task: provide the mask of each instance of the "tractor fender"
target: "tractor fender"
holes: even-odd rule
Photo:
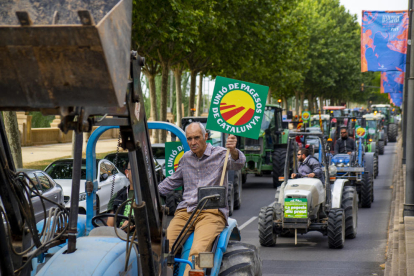
[[[365,170],[369,172],[372,177],[374,174],[374,159],[375,151],[371,152],[369,152],[365,153],[364,160],[364,166]]]
[[[341,204],[343,188],[348,181],[347,179],[337,179],[331,187],[332,193],[332,204],[331,208],[341,208]]]
[[[372,142],[371,145],[371,152],[374,153],[376,152],[376,142]]]

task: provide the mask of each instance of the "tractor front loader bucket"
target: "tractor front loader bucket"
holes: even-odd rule
[[[13,1],[0,1],[0,98],[2,108],[11,109],[31,109],[82,106],[97,106],[101,107],[120,106],[124,104],[130,67],[131,29],[132,15],[132,0],[68,0],[64,1],[44,0],[27,0]]]

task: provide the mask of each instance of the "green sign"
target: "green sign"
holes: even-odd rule
[[[284,205],[284,210],[285,218],[306,218],[308,217],[307,206],[307,199],[305,198],[285,198]]]
[[[206,128],[208,129],[254,139],[258,139],[260,133],[261,125],[269,87],[237,80],[217,76],[216,80],[213,95],[211,100],[210,109]]]
[[[305,121],[309,121],[311,117],[311,113],[308,111],[303,111],[302,114],[302,120]]]
[[[184,149],[182,143],[180,142],[166,142],[165,145],[165,163],[166,177],[168,177],[172,175],[176,170],[178,166],[180,160],[184,153]]]

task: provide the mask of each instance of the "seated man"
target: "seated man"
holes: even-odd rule
[[[198,203],[198,187],[211,186],[219,186],[225,158],[226,154],[226,149],[221,147],[215,147],[206,143],[208,136],[204,127],[201,123],[195,122],[187,126],[185,132],[191,151],[184,153],[174,174],[163,181],[159,184],[159,191],[161,195],[166,195],[183,184],[184,188],[183,201],[179,203],[173,219],[171,221],[167,230],[167,236],[171,252],[172,246]],[[205,252],[210,251],[214,240],[222,231],[226,224],[229,211],[227,207],[219,210],[215,209],[211,209],[203,210],[188,233],[194,232],[194,238],[192,247],[190,252],[189,259],[191,261],[193,255],[197,256],[201,252]],[[229,158],[226,169],[235,170],[239,170],[244,166],[246,158],[243,153],[236,149],[237,138],[233,135],[229,135],[225,146],[230,149],[231,158]],[[191,267],[187,266],[184,275],[187,275]],[[227,187],[227,179],[226,177],[223,184]]]
[[[130,163],[129,162],[125,170],[125,174],[128,179],[130,184],[128,188],[126,186],[113,195],[108,204],[108,213],[115,213],[120,206],[127,200],[132,198],[134,195],[134,190],[131,171]],[[132,202],[129,202],[119,211],[118,215],[123,215],[128,217],[131,207]],[[114,226],[114,218],[110,216],[107,220],[107,226]],[[128,222],[127,220],[119,222],[121,224],[117,225],[123,229],[127,226]]]
[[[356,150],[356,146],[355,141],[351,138],[348,137],[347,127],[345,126],[341,126],[340,130],[341,138],[339,138],[336,142],[334,149],[335,154],[339,154],[341,153],[346,154],[350,154],[354,151]]]
[[[294,178],[300,178],[304,177],[317,178],[321,180],[323,184],[324,183],[323,178],[323,173],[319,162],[316,158],[311,155],[309,149],[303,148],[298,151],[297,155],[299,163],[298,168],[298,173],[292,173],[291,177]]]

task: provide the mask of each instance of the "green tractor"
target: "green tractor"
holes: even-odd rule
[[[377,104],[371,106],[372,110],[374,113],[376,112],[380,113],[385,116],[383,120],[384,120],[383,123],[386,131],[384,132],[387,134],[389,143],[390,142],[395,142],[397,141],[398,131],[398,127],[397,123],[398,121],[395,115],[395,109],[390,106],[392,105],[386,104]]]
[[[366,119],[367,129],[367,147],[369,152],[377,151],[379,155],[384,155],[384,148],[387,143],[387,136],[386,129],[383,125],[384,119],[385,121],[385,116],[379,113],[371,113],[362,116]]]
[[[288,123],[282,121],[282,109],[276,105],[267,104],[264,112],[259,139],[242,138],[241,149],[244,153],[246,157],[246,165],[242,171],[242,180],[244,184],[246,182],[247,174],[254,174],[257,176],[261,176],[264,174],[269,174],[273,172],[273,185],[276,189],[281,183],[279,180],[279,176],[283,176],[283,171],[285,166],[288,132]]]
[[[323,135],[329,138],[331,133],[330,134],[331,126],[331,118],[329,114],[323,114],[319,115],[312,115],[311,120],[311,127],[319,127],[320,129],[322,122]]]

